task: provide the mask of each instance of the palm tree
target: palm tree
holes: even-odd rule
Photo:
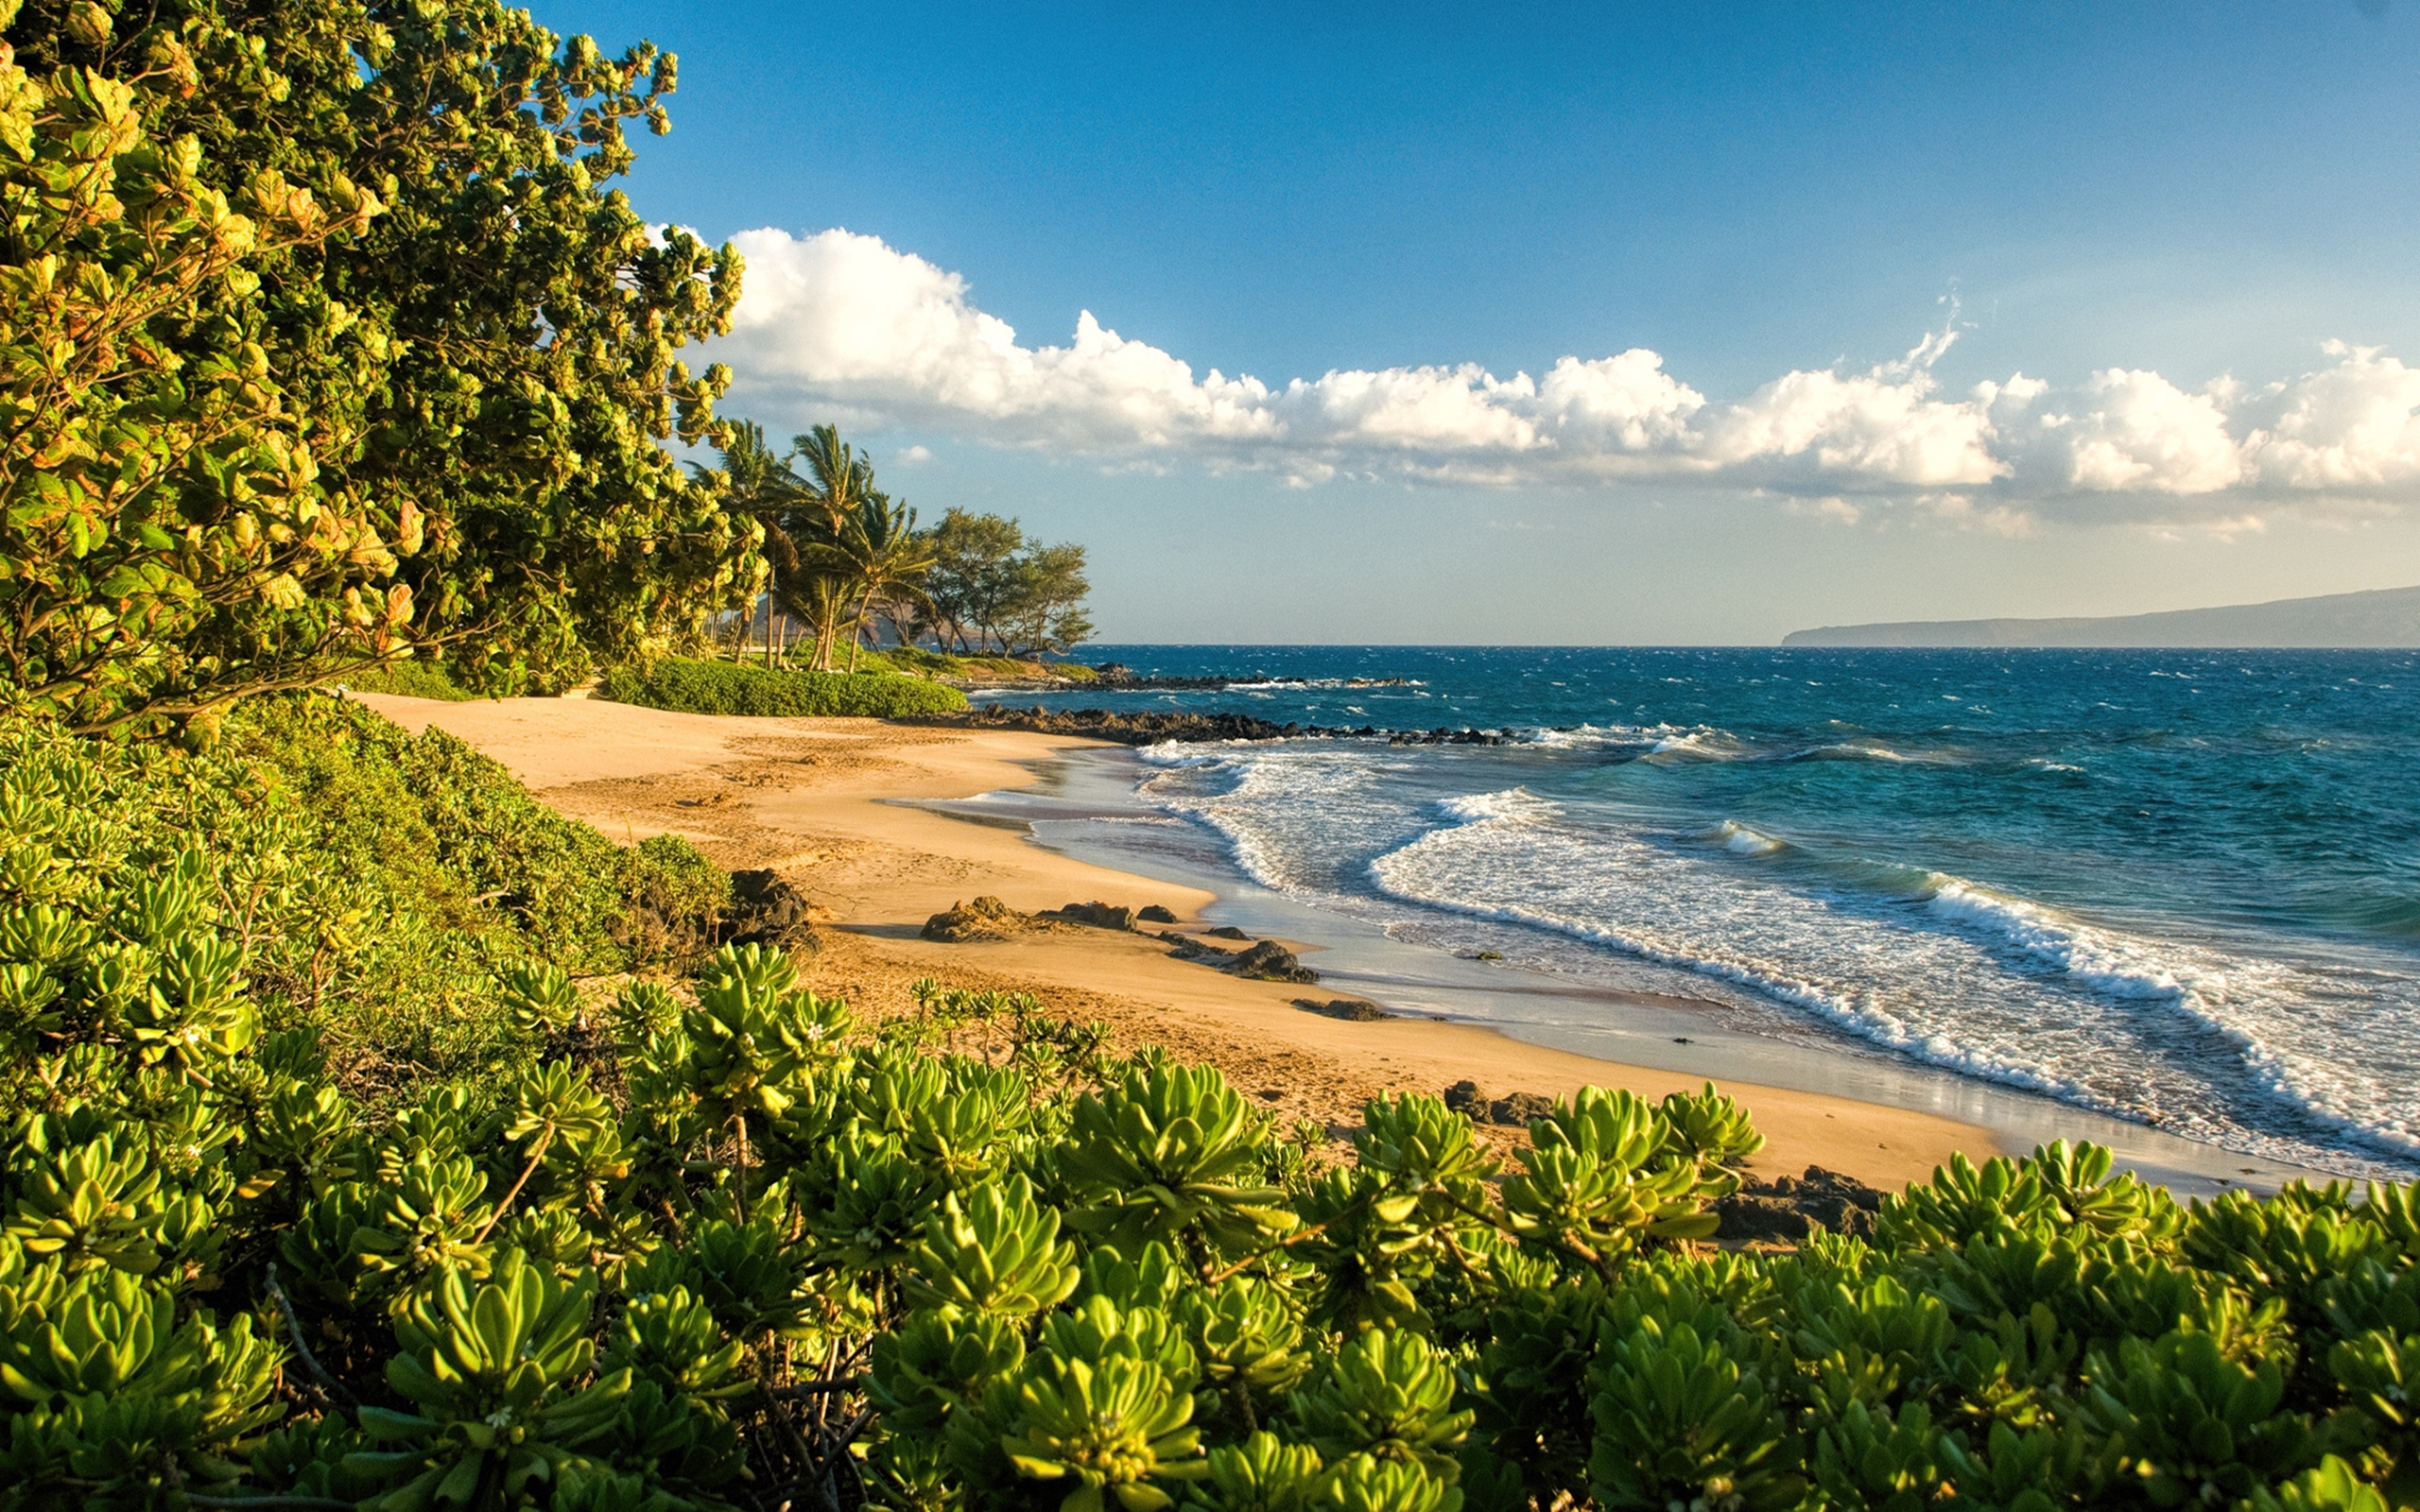
[[[840,440],[836,428],[826,423],[793,438],[792,457],[804,466],[804,501],[808,509],[821,513],[814,529],[816,555],[832,567],[845,572],[850,558],[842,541],[861,504],[873,492],[872,462]],[[820,626],[813,663],[820,670],[828,670],[838,626],[836,615]]]
[[[850,670],[855,671],[864,628],[875,600],[922,599],[920,580],[934,559],[930,538],[915,530],[915,512],[874,489],[873,465],[826,424],[794,438],[788,454],[775,455],[756,423],[736,421],[720,454],[733,508],[756,520],[762,527],[765,558],[771,572],[767,590],[767,665],[772,665],[779,639],[775,618],[795,615],[813,634],[812,668],[830,671],[841,629],[852,632]]]
[[[775,606],[783,600],[784,576],[799,570],[802,558],[797,537],[802,504],[810,497],[809,485],[790,467],[788,459],[773,454],[759,424],[745,421],[734,422],[718,454],[720,469],[728,478],[730,507],[755,520],[763,530],[763,552],[772,572],[767,590],[766,665],[772,666],[776,641]],[[739,644],[744,654],[746,627],[743,624]],[[693,471],[705,471],[692,463]]]
[[[856,598],[855,578],[831,559],[835,548],[820,542],[802,550],[800,567],[784,578],[777,599],[786,613],[794,615],[804,624],[817,648],[809,663],[814,670],[829,670],[824,648],[833,643]]]
[[[903,502],[896,504],[877,490],[868,493],[840,532],[838,545],[859,592],[854,627],[849,670],[855,672],[859,645],[874,600],[923,599],[922,579],[936,560],[931,537],[916,530],[916,512]]]

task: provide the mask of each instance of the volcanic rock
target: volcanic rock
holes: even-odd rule
[[[1799,1241],[1819,1230],[1871,1236],[1881,1193],[1848,1177],[1811,1165],[1801,1178],[1783,1177],[1769,1183],[1753,1177],[1746,1177],[1739,1192],[1717,1204],[1715,1211],[1721,1217],[1720,1238]]]
[[[1273,940],[1262,940],[1236,956],[1233,968],[1238,975],[1258,979],[1298,983],[1314,983],[1319,979],[1316,972],[1302,966],[1294,954]]]
[[[1096,901],[1088,902],[1072,902],[1056,911],[1060,917],[1103,928],[1123,931],[1131,928],[1136,916],[1132,908],[1120,905],[1109,905]]]
[[[1491,1101],[1475,1081],[1464,1079],[1455,1083],[1444,1091],[1443,1101],[1449,1110],[1462,1113],[1479,1123],[1492,1122]]]
[[[1557,1108],[1556,1099],[1533,1092],[1514,1092],[1490,1105],[1490,1111],[1496,1124],[1524,1126],[1534,1120],[1551,1115]]]
[[[933,915],[922,930],[922,937],[939,942],[955,943],[1006,939],[1033,926],[1032,917],[1014,911],[995,897],[983,895],[969,902],[955,903],[951,909]]]
[[[1295,1005],[1308,1011],[1349,1022],[1374,1022],[1396,1017],[1376,1004],[1364,999],[1338,998],[1324,1001],[1302,998],[1294,1000]]]
[[[732,898],[715,930],[720,942],[736,945],[766,945],[778,947],[797,958],[811,955],[820,948],[810,926],[816,911],[804,893],[770,868],[739,870],[732,874]]]

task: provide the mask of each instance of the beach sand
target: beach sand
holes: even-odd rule
[[[500,761],[545,801],[624,843],[678,832],[728,868],[773,868],[814,902],[822,944],[811,984],[872,1014],[903,1010],[919,977],[960,988],[1032,992],[1055,1017],[1109,1021],[1122,1044],[1158,1043],[1183,1058],[1209,1061],[1282,1119],[1310,1118],[1335,1129],[1358,1125],[1360,1104],[1382,1091],[1436,1092],[1467,1078],[1496,1098],[1517,1091],[1561,1096],[1590,1083],[1656,1095],[1697,1089],[1701,1079],[1533,1046],[1476,1026],[1409,1018],[1352,1022],[1305,1009],[1296,1000],[1329,998],[1320,988],[1239,979],[1176,955],[1152,936],[1055,921],[1006,940],[944,945],[918,937],[929,916],[983,894],[1028,913],[1084,901],[1168,907],[1185,928],[1213,895],[1094,866],[1044,849],[1019,829],[954,817],[914,804],[1025,785],[1037,780],[1031,765],[1083,742],[1022,732],[916,729],[863,719],[779,719],[682,714],[582,698],[447,702],[356,694],[360,701],[414,732],[434,724]],[[1769,1143],[1751,1165],[1764,1176],[1794,1175],[1814,1164],[1889,1189],[1926,1177],[1958,1149],[1979,1159],[2002,1152],[1992,1131],[1937,1116],[1798,1091],[1718,1081],[1747,1108]],[[1487,1129],[1490,1143],[1509,1144],[1516,1131]]]

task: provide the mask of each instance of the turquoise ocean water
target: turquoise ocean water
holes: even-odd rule
[[[1256,674],[1212,689],[1034,698],[1060,706],[1246,712],[1279,723],[1504,730],[1513,743],[1481,747],[1329,739],[1145,748],[1134,777],[1145,821],[1181,828],[1253,883],[1410,940],[1563,980],[1703,999],[1744,1033],[1809,1038],[2033,1093],[2254,1157],[2352,1174],[2420,1175],[2420,658],[2407,652],[2158,652],[1095,646],[1086,657],[1168,675]]]

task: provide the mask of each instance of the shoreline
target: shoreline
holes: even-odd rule
[[[1934,1115],[1981,1130],[1996,1153],[2022,1154],[2055,1140],[2086,1141],[2111,1148],[2118,1165],[2185,1195],[2209,1195],[2232,1188],[2266,1192],[2298,1177],[2324,1183],[2339,1175],[2194,1141],[2016,1087],[1906,1058],[1810,1024],[1788,1034],[1738,1027],[1737,1009],[1717,995],[1692,993],[1684,978],[1668,991],[1592,981],[1530,965],[1496,966],[1418,940],[1328,899],[1311,902],[1261,885],[1236,861],[1227,844],[1136,798],[1134,787],[1150,770],[1127,748],[1094,745],[1067,748],[1037,770],[1041,782],[933,807],[993,823],[1023,822],[1050,849],[1120,869],[1190,885],[1218,895],[1215,918],[1260,935],[1314,941],[1321,954],[1310,959],[1331,983],[1414,1015],[1434,1017],[1622,1068],[1791,1091]]]
[[[1021,732],[927,730],[864,719],[798,719],[681,714],[594,700],[537,698],[450,703],[385,695],[351,696],[409,730],[440,727],[504,764],[544,801],[625,843],[678,832],[726,868],[772,867],[815,903],[823,949],[806,975],[813,986],[873,1014],[905,1009],[914,980],[1035,993],[1056,1015],[1109,1021],[1123,1044],[1151,1043],[1219,1066],[1237,1088],[1283,1119],[1308,1118],[1330,1127],[1357,1123],[1360,1103],[1384,1091],[1437,1094],[1467,1078],[1496,1097],[1519,1091],[1561,1097],[1590,1082],[1655,1096],[1697,1090],[1707,1075],[1616,1061],[1518,1039],[1478,1024],[1410,1016],[1350,1022],[1297,1007],[1296,998],[1344,996],[1347,988],[1243,980],[1176,957],[1152,936],[1060,922],[1007,941],[942,945],[917,937],[929,915],[986,893],[1028,913],[1082,901],[1162,905],[1201,928],[1219,893],[1086,862],[1039,844],[1026,824],[955,816],[934,805],[1038,784],[1037,765],[1095,743]],[[1886,1190],[1927,1178],[1956,1151],[1979,1160],[2008,1151],[1988,1127],[1904,1108],[1715,1074],[1711,1079],[1746,1108],[1768,1143],[1749,1166],[1769,1178],[1819,1165]],[[1315,942],[1289,938],[1314,968],[1325,965]],[[1511,1143],[1516,1129],[1481,1125],[1493,1144]]]

